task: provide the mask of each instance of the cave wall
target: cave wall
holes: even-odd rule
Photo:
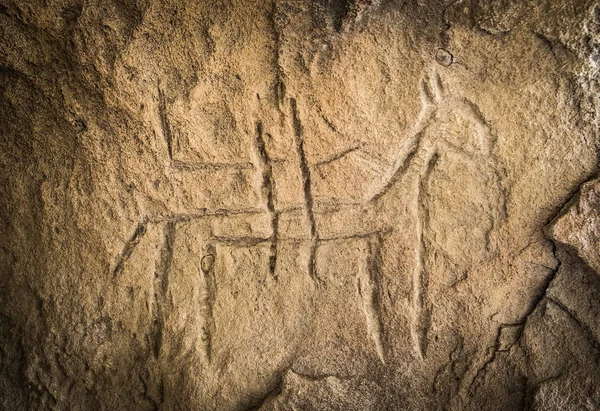
[[[403,1],[399,0],[150,1],[0,0],[0,407],[9,410],[232,410],[344,409],[561,410],[600,409],[600,185],[598,174],[598,66],[600,59],[600,3],[588,0]]]

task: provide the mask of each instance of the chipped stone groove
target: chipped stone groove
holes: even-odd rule
[[[153,319],[151,330],[151,338],[153,346],[153,351],[156,359],[160,356],[163,339],[165,321],[170,311],[170,304],[167,298],[169,283],[169,274],[173,260],[173,247],[175,239],[175,222],[169,221],[164,224],[164,230],[160,253],[154,276],[153,285],[153,311],[152,315]]]
[[[381,234],[376,234],[367,240],[368,252],[366,267],[362,267],[357,277],[357,291],[362,303],[362,307],[366,321],[367,331],[370,335],[375,347],[376,352],[382,364],[385,365],[385,348],[383,341],[382,302],[380,301],[381,291],[382,259],[382,248],[383,238]]]
[[[216,289],[217,285],[215,273],[215,268],[216,250],[214,246],[208,245],[206,254],[201,261],[200,266],[203,276],[204,284],[206,291],[202,303],[205,311],[204,316],[206,324],[203,328],[203,339],[206,357],[209,364],[212,362],[212,356],[213,339],[216,332],[216,327],[214,317],[214,307],[216,299]]]
[[[275,184],[272,171],[271,160],[266,149],[266,146],[263,135],[263,127],[262,122],[258,121],[256,125],[256,148],[258,155],[260,166],[262,170],[262,187],[263,195],[266,199],[267,209],[271,216],[271,242],[269,260],[269,270],[272,277],[277,278],[276,266],[277,262],[278,233],[279,217],[279,213],[275,208],[274,202],[275,190]]]
[[[310,241],[311,241],[308,265],[308,273],[312,280],[317,279],[316,266],[316,256],[319,238],[313,209],[313,199],[311,181],[311,171],[306,158],[303,135],[303,128],[299,117],[296,100],[291,97],[290,103],[295,141],[295,145],[300,166],[301,175],[302,175],[305,206],[305,210],[309,221],[310,233]]]
[[[412,330],[415,347],[422,360],[426,355],[427,347],[427,336],[429,328],[430,318],[430,312],[427,306],[427,301],[429,277],[426,260],[427,246],[426,234],[429,224],[429,217],[426,199],[428,192],[428,185],[433,170],[438,159],[438,154],[434,151],[426,161],[418,184],[417,201],[417,228],[416,232],[417,242],[417,249],[415,255],[415,266],[412,279],[413,285],[412,289],[413,293],[413,310],[414,310]]]

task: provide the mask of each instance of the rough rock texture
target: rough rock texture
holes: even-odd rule
[[[404,410],[600,410],[600,182],[592,181],[598,173],[598,72],[600,61],[600,3],[588,0],[280,0],[268,1],[102,0],[0,0],[0,408],[8,410]]]

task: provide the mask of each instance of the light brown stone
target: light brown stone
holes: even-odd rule
[[[596,0],[457,0],[336,0],[206,1],[165,0],[82,2],[78,0],[0,0],[0,408],[10,410],[296,410],[427,410],[600,409],[600,285],[598,163],[600,6]]]

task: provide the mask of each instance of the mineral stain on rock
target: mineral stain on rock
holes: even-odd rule
[[[600,410],[600,282],[598,150],[598,4],[597,0],[513,1],[286,0],[211,2],[163,1],[85,3],[77,0],[29,1],[0,0],[0,401],[0,409],[13,410],[243,410],[387,410],[410,409],[488,410]]]

